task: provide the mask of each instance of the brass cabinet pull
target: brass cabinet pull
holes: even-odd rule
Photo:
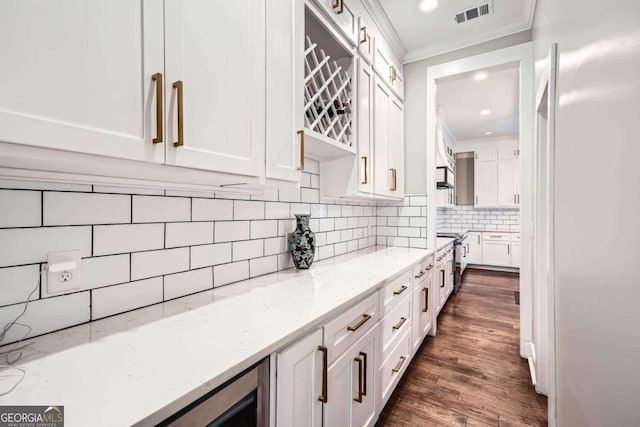
[[[174,142],[174,147],[179,147],[184,145],[184,127],[183,104],[183,82],[179,80],[173,83],[173,88],[177,89],[177,116],[178,134],[178,138],[177,142]]]
[[[396,191],[397,189],[397,180],[396,171],[395,167],[390,169],[392,185],[391,186],[390,191]]]
[[[363,162],[364,180],[360,182],[362,183],[360,184],[367,184],[368,182],[368,161],[367,156],[362,156],[361,159]]]
[[[297,168],[298,172],[304,170],[304,161],[305,141],[305,134],[304,130],[300,130],[296,132],[300,137],[300,148],[301,146],[300,153],[300,160],[299,165]]]
[[[420,274],[416,275],[415,278],[420,278],[426,274],[426,271],[420,271]]]
[[[362,364],[362,360],[359,358],[354,358],[354,360],[358,365],[358,394],[354,399],[355,402],[362,403],[363,399],[362,400],[363,392],[362,393],[363,385],[363,381]]]
[[[393,295],[399,295],[404,292],[407,288],[407,286],[400,286],[402,287],[398,290],[393,292]]]
[[[513,203],[516,204],[517,202],[516,203],[517,198],[516,200],[516,194],[514,194],[513,197]]]
[[[431,265],[430,263],[426,268],[427,271],[431,270],[433,267],[432,263]]]
[[[427,288],[423,288],[424,298],[424,307],[422,310],[422,312],[428,312],[429,300],[429,289]]]
[[[397,373],[402,367],[406,360],[406,357],[402,356],[401,356],[399,361],[393,369],[392,367],[392,372]]]
[[[344,11],[344,0],[339,0],[340,9],[335,13],[339,14],[342,14]]]
[[[318,398],[318,400],[326,404],[328,400],[327,392],[328,368],[328,351],[327,347],[322,346],[318,346],[318,350],[323,353],[322,376],[322,387],[321,394]]]
[[[510,255],[510,244],[508,244],[507,247],[507,254]]]
[[[156,87],[156,137],[152,139],[154,144],[163,142],[163,79],[162,73],[156,73],[152,75],[152,79],[155,83]]]
[[[340,4],[340,0],[334,0],[336,1],[332,4],[332,8],[334,9],[338,8]]]
[[[401,317],[399,322],[395,325],[394,325],[392,329],[395,330],[396,330],[400,329],[405,322],[406,322],[407,318],[403,317]]]
[[[360,39],[360,44],[365,43],[367,42],[368,36],[367,32],[367,28],[368,27],[364,26],[360,28],[363,35],[361,41]]]
[[[367,395],[367,357],[368,359],[367,353],[363,352],[359,352],[359,355],[362,357],[363,361],[363,380],[362,395],[365,396]]]
[[[441,275],[441,282],[440,286],[441,288],[445,286],[445,270],[440,269]]]
[[[347,330],[350,331],[355,331],[357,330],[367,322],[372,316],[368,314],[363,314],[361,319],[356,325],[350,326],[347,327]]]

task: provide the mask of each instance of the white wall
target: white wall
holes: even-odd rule
[[[519,145],[519,140],[517,136],[504,136],[506,137],[488,138],[469,140],[461,140],[454,143],[453,147],[454,153],[461,153],[479,150],[482,149],[497,149],[502,144],[512,144]]]
[[[533,31],[534,51],[539,75],[551,43],[558,43],[559,64],[556,124],[555,203],[556,327],[557,426],[640,426],[640,308],[640,280],[635,269],[638,261],[640,234],[640,181],[638,129],[640,118],[640,2],[632,0],[587,1],[581,0],[538,0]]]
[[[406,64],[403,69],[405,80],[405,190],[406,194],[423,194],[427,191],[425,162],[426,154],[426,79],[427,67],[452,61],[470,56],[524,43],[531,41],[531,31],[526,31],[445,54]]]

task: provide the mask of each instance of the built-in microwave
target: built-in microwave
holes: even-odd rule
[[[266,359],[199,399],[161,423],[158,426],[180,427],[267,427],[269,423],[269,363]]]

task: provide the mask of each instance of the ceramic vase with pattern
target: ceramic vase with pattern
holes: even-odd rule
[[[296,269],[308,269],[311,265],[314,259],[315,251],[315,234],[309,227],[309,219],[311,215],[303,214],[296,214],[296,228],[289,236],[288,244]]]

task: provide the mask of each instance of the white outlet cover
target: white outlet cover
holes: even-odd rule
[[[47,281],[46,286],[42,286],[43,297],[61,294],[76,291],[82,289],[82,263],[80,250],[49,253],[47,259],[46,277]],[[51,271],[53,270],[61,270],[59,271]]]

